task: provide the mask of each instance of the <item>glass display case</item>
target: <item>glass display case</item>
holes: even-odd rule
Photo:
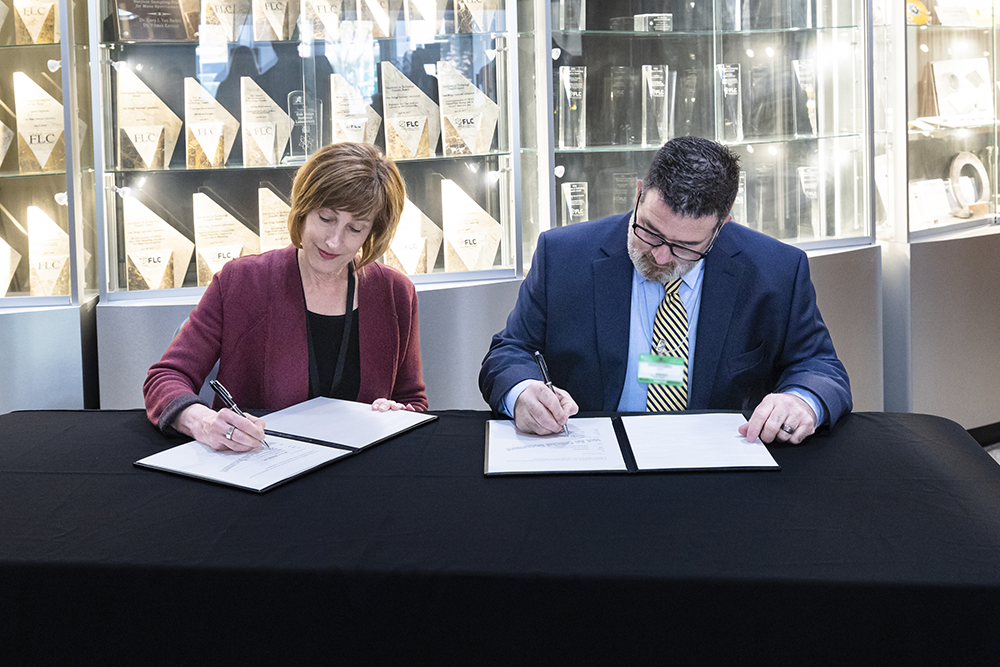
[[[874,4],[874,70],[887,84],[876,88],[875,176],[878,207],[878,237],[883,240],[905,242],[995,223],[997,210],[996,35],[992,2],[982,0],[942,1],[935,3],[907,2],[904,8],[882,2]]]
[[[103,155],[103,212],[107,225],[107,292],[114,295],[204,286],[228,259],[288,245],[287,217],[294,171],[321,147],[341,140],[371,142],[396,161],[406,183],[408,199],[396,238],[382,260],[421,280],[454,280],[459,276],[514,275],[514,162],[510,104],[517,85],[508,75],[513,57],[508,45],[508,11],[502,0],[404,0],[105,0],[101,5],[100,85]]]
[[[859,243],[872,236],[868,203],[868,111],[865,3],[860,0],[828,3],[805,0],[788,0],[655,3],[633,0],[596,3],[583,0],[553,0],[547,8],[552,42],[546,60],[551,67],[552,160],[548,185],[552,194],[548,218],[556,226],[628,211],[634,204],[637,179],[642,179],[657,148],[673,136],[701,135],[728,144],[741,157],[741,186],[733,214],[734,220],[769,235],[808,247]]]
[[[0,0],[0,131],[0,308],[78,304],[96,289],[93,152],[91,147],[86,4],[52,0]]]

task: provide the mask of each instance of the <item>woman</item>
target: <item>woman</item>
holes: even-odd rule
[[[405,186],[395,165],[368,144],[342,143],[323,148],[298,170],[293,186],[288,225],[293,246],[231,261],[220,270],[161,360],[150,368],[143,388],[148,418],[164,432],[179,431],[217,450],[247,451],[261,447],[264,421],[252,416],[243,417],[225,407],[217,412],[199,400],[196,392],[218,360],[218,378],[244,411],[281,409],[319,395],[371,403],[374,410],[428,409],[421,369],[416,292],[411,282],[399,272],[373,261],[387,250],[399,221],[405,199]]]

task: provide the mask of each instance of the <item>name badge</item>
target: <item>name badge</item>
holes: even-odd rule
[[[684,382],[685,359],[669,356],[649,354],[639,354],[638,381],[643,383],[676,386],[682,386]]]

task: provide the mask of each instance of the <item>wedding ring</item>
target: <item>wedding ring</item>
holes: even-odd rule
[[[779,429],[790,435],[794,433],[795,429],[791,427],[786,424],[782,424]]]
[[[233,433],[235,429],[235,425],[230,425],[230,426],[225,436],[227,440],[232,440]]]

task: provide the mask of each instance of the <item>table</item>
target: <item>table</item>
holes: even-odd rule
[[[924,415],[856,413],[801,446],[771,447],[781,471],[483,477],[484,412],[444,412],[432,423],[261,495],[132,466],[133,461],[178,442],[158,434],[140,411],[42,411],[0,415],[0,664],[377,664],[561,665],[762,663],[767,664],[993,664],[1000,648],[1000,468],[959,425]]]

